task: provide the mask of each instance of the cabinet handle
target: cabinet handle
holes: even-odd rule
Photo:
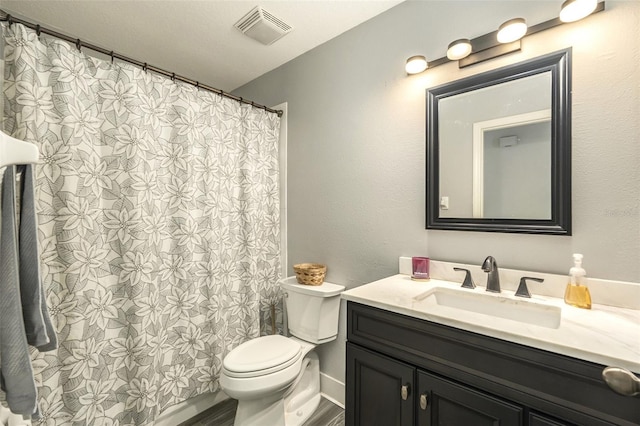
[[[602,373],[602,377],[609,387],[615,392],[625,396],[633,396],[640,395],[640,380],[631,372],[623,368],[615,367],[606,367]]]
[[[428,405],[428,395],[425,393],[420,396],[420,407],[422,410],[426,410]]]
[[[408,384],[401,386],[401,396],[402,400],[407,400],[410,392],[410,388],[409,384]]]

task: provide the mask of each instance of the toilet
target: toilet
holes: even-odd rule
[[[284,293],[290,336],[272,335],[255,338],[236,347],[224,357],[220,385],[225,393],[238,401],[234,426],[299,426],[310,417],[320,402],[320,380],[318,355],[313,351],[317,345],[335,340],[338,330],[340,295],[345,287],[325,282],[318,286],[299,285],[293,276],[280,282]]]

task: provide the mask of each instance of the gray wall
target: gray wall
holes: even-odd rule
[[[573,251],[585,254],[584,266],[590,276],[640,282],[640,101],[640,2],[607,1],[607,10],[582,21],[524,38],[522,51],[458,71],[454,62],[411,77],[404,74],[405,58],[419,53],[433,59],[444,56],[448,42],[461,37],[475,37],[493,30],[506,20],[520,15],[533,25],[557,16],[561,1],[407,1],[238,89],[235,93],[268,105],[289,102],[288,197],[289,262],[323,262],[329,267],[327,280],[352,287],[397,273],[397,256],[428,255],[435,259],[478,264],[491,253],[502,267],[565,274],[571,265]],[[554,51],[573,46],[573,237],[425,230],[425,88]],[[322,370],[335,377],[343,377],[343,342],[339,341],[324,348]]]
[[[547,121],[539,123],[516,126],[510,128],[487,131],[484,136],[484,218],[508,218],[551,219],[551,124]],[[500,147],[500,137],[515,136],[519,139],[516,145],[508,147]]]

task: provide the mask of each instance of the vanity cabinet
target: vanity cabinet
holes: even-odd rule
[[[498,424],[505,425],[522,425],[523,408],[414,367],[408,364],[371,351],[351,343],[347,343],[347,370],[354,373],[353,387],[348,387],[353,391],[354,403],[347,403],[347,425],[411,426],[415,424],[422,426],[449,425],[457,425],[490,426]]]
[[[411,426],[468,425],[535,426],[608,425],[631,426],[640,424],[640,398],[620,396],[609,389],[600,376],[604,366],[375,308],[349,301],[347,307],[346,426]]]

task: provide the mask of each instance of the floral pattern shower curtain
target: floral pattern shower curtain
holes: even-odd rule
[[[166,407],[196,395],[217,390],[222,359],[234,346],[260,333],[260,316],[276,298],[279,275],[279,211],[278,156],[279,118],[274,114],[126,65],[90,58],[63,41],[38,38],[34,32],[18,24],[5,25],[4,128],[9,135],[38,144],[42,159],[36,170],[36,190],[42,274],[49,308],[61,343],[57,352],[32,353],[43,425],[148,425]]]

